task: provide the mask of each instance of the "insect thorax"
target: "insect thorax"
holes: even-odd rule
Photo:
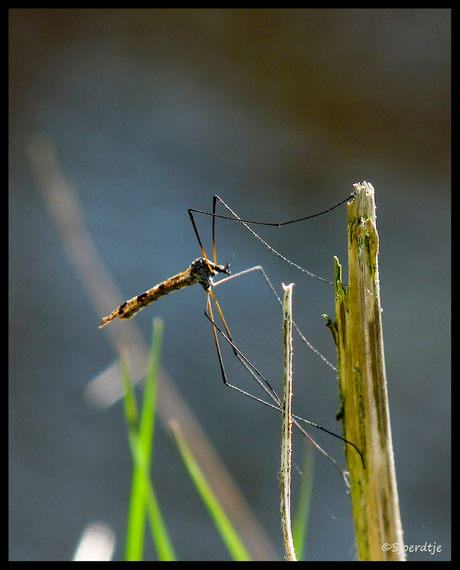
[[[190,268],[192,274],[197,277],[200,283],[206,290],[210,288],[213,284],[212,277],[220,273],[224,273],[230,276],[230,272],[227,266],[218,265],[208,260],[207,262],[205,258],[199,258],[192,262]]]

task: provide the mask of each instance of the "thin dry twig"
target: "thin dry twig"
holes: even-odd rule
[[[283,302],[284,326],[284,394],[283,417],[282,442],[280,486],[281,488],[281,513],[283,536],[287,561],[297,561],[294,547],[292,534],[291,511],[291,474],[292,452],[292,363],[293,357],[292,334],[293,317],[292,316],[292,295],[294,283],[287,286],[283,284],[283,288],[285,292]]]

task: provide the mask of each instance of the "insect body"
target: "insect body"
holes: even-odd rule
[[[205,258],[202,257],[195,260],[186,271],[182,272],[155,286],[151,289],[125,302],[116,309],[109,315],[103,318],[99,328],[106,326],[109,322],[117,318],[124,319],[129,319],[145,307],[165,296],[180,289],[199,283],[207,291],[212,288],[213,284],[212,278],[220,272],[230,276],[229,263],[225,266],[216,264],[211,262]]]

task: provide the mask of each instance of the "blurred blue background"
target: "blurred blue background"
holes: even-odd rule
[[[88,406],[82,394],[86,384],[117,358],[84,291],[66,256],[57,229],[36,186],[25,152],[30,135],[45,133],[54,140],[61,168],[77,194],[94,242],[126,299],[183,270],[200,254],[186,208],[211,209],[213,193],[220,195],[240,216],[269,221],[283,221],[322,210],[347,197],[356,182],[366,180],[375,186],[381,250],[380,273],[388,385],[402,523],[407,545],[438,543],[442,553],[408,555],[411,560],[450,559],[450,10],[10,10],[9,305],[9,555],[12,560],[65,560],[71,558],[83,528],[94,520],[103,520],[113,528],[117,538],[116,559],[122,558],[130,483],[131,463],[121,402],[103,411]],[[147,342],[155,315],[166,321],[162,361],[239,484],[282,559],[278,477],[281,421],[275,413],[223,387],[209,323],[203,316],[205,296],[199,286],[167,297],[135,317]],[[283,282],[294,282],[294,318],[308,339],[333,362],[336,353],[321,313],[333,314],[333,289],[290,268],[234,223],[217,223],[218,263],[231,259],[233,272],[261,263],[279,291]],[[157,432],[153,479],[180,559],[228,559],[228,554],[190,482],[169,438],[160,427]],[[215,289],[239,349],[282,391],[282,343],[280,310],[260,276],[254,274]],[[347,490],[332,464],[317,453],[307,552],[308,559],[355,559],[354,534]],[[315,274],[332,280],[334,254],[346,268],[346,206],[328,215],[281,229],[258,228],[272,246]],[[298,341],[294,359],[294,410],[329,429],[340,430],[334,419],[338,406],[336,375]],[[315,439],[344,467],[341,442],[317,432]],[[248,388],[240,367],[225,353],[227,372],[233,383]],[[210,219],[199,219],[203,241],[210,248]],[[302,438],[294,439],[294,462],[302,463]]]

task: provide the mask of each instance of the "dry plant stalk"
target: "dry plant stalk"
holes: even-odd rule
[[[293,358],[292,337],[292,292],[294,284],[286,286],[283,283],[283,288],[285,292],[283,302],[284,326],[284,394],[282,438],[281,465],[280,488],[281,486],[281,513],[283,537],[285,547],[286,557],[287,561],[297,561],[293,543],[291,517],[291,473],[292,451],[292,362]]]
[[[355,186],[355,199],[348,204],[348,218],[349,284],[346,289],[342,283],[341,267],[336,258],[335,271],[336,322],[329,321],[328,326],[332,330],[338,353],[339,381],[344,438],[356,444],[363,454],[364,466],[358,454],[349,446],[344,446],[350,475],[352,505],[356,536],[357,551],[359,560],[405,560],[393,451],[385,368],[378,270],[378,239],[373,186],[365,182]]]

